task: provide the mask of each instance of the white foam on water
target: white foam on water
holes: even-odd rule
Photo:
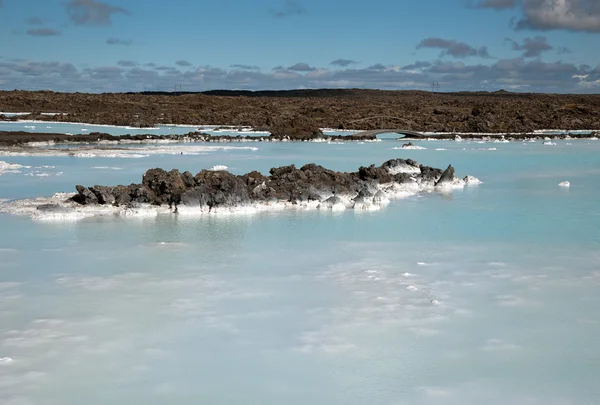
[[[19,169],[28,169],[32,167],[30,166],[25,166],[18,164],[13,164],[2,161],[0,161],[0,177],[4,174],[19,174],[23,172]]]
[[[482,181],[477,178],[473,176],[466,176],[463,180],[465,183],[465,185],[470,185],[468,186],[475,185],[479,185],[483,183]]]
[[[30,168],[30,166],[25,166],[18,164],[12,164],[4,161],[0,161],[0,174],[4,172],[8,172],[18,170],[24,168]]]
[[[51,140],[52,141],[44,141],[28,142],[27,145],[31,147],[44,147],[53,146],[56,144],[55,141]]]
[[[545,141],[544,140],[543,145],[548,146],[555,146],[558,145],[554,142],[549,141]]]
[[[465,180],[459,178],[455,178],[451,181],[448,181],[437,185],[435,186],[435,190],[440,191],[449,191],[455,189],[460,189],[464,188],[467,184]]]
[[[50,143],[44,142],[33,144],[28,146],[36,146],[30,149],[10,149],[0,150],[0,156],[69,156],[81,158],[143,158],[152,155],[197,155],[221,151],[259,151],[258,147],[242,146],[208,145],[178,145],[158,147],[142,147],[128,148],[130,147],[108,149],[84,147],[79,148],[61,149],[52,148],[47,150],[41,146],[52,146]]]
[[[94,158],[98,157],[107,158],[122,158],[131,159],[144,158],[150,156],[146,154],[130,153],[120,153],[100,152],[96,153],[86,152],[80,153],[75,153],[71,156],[79,158]]]
[[[397,150],[426,150],[427,148],[421,146],[415,145],[411,145],[407,146],[395,147],[392,149]]]
[[[445,151],[448,149],[444,148],[437,148],[434,150],[439,151]]]
[[[33,171],[35,172],[26,173],[25,176],[34,177],[43,177],[60,176],[64,174],[63,172],[49,172]]]
[[[14,360],[12,358],[8,357],[0,357],[0,366],[8,365],[14,362]]]
[[[215,165],[209,170],[214,171],[224,171],[228,169],[228,167],[224,165]]]
[[[570,186],[570,182],[568,181],[564,181],[560,183],[559,184],[560,187],[569,188]]]
[[[154,247],[169,248],[182,248],[187,247],[190,245],[186,243],[176,242],[167,242],[161,241],[163,242],[159,242],[151,244],[150,246]]]

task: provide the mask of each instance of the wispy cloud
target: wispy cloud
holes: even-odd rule
[[[572,53],[571,49],[568,49],[570,48],[563,46],[559,46],[556,51],[558,55],[570,54]]]
[[[381,71],[384,71],[386,68],[387,67],[380,63],[379,63],[372,65],[368,67],[367,66],[367,70]]]
[[[297,2],[293,0],[286,0],[282,8],[277,10],[270,10],[270,12],[273,16],[278,18],[282,18],[295,15],[301,15],[306,13],[306,9],[302,5]]]
[[[75,25],[86,26],[106,26],[112,24],[112,16],[115,14],[129,14],[129,12],[123,8],[118,6],[113,6],[103,2],[94,0],[70,0],[66,5],[67,12],[71,20]]]
[[[34,36],[44,37],[57,36],[61,34],[59,31],[53,29],[47,28],[39,28],[37,29],[30,29],[26,31],[27,35]]]
[[[469,4],[475,8],[486,8],[490,9],[501,10],[513,8],[517,5],[517,0],[478,0]]]
[[[340,58],[342,59],[337,59],[331,62],[330,61],[330,65],[342,67],[345,67],[359,63],[353,60],[347,59]]]
[[[417,62],[407,65],[401,67],[402,70],[411,70],[428,68],[432,66],[432,62],[422,61],[417,61]]]
[[[27,21],[26,21],[28,25],[40,25],[44,24],[44,20],[41,18],[37,17],[34,17],[27,19]]]
[[[243,64],[233,64],[229,66],[234,69],[251,70],[260,70],[260,68],[259,66]]]
[[[316,68],[311,66],[306,63],[297,63],[293,65],[288,67],[287,70],[291,71],[302,72],[307,72],[316,70]]]
[[[110,45],[114,45],[129,46],[133,44],[133,40],[129,39],[110,38],[106,40],[106,44]]]
[[[486,46],[477,48],[462,42],[434,37],[429,37],[424,39],[417,45],[417,49],[430,48],[442,49],[442,56],[446,56],[448,55],[457,58],[462,58],[474,56],[484,57],[485,58],[490,57]]]
[[[536,36],[532,38],[524,38],[522,45],[513,40],[507,39],[512,45],[512,49],[516,51],[522,51],[522,57],[526,58],[539,57],[543,53],[553,49],[553,48],[548,42],[546,36]]]
[[[121,60],[117,62],[117,65],[123,67],[134,67],[138,65],[138,63],[134,61],[128,60]]]

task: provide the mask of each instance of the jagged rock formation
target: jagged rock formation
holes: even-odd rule
[[[210,210],[217,207],[235,207],[258,203],[267,204],[282,202],[295,204],[311,202],[320,203],[330,208],[338,204],[351,207],[383,203],[396,192],[409,190],[415,192],[425,190],[444,183],[463,182],[454,178],[454,170],[451,165],[446,171],[422,165],[413,160],[392,159],[379,166],[360,167],[356,172],[335,172],[313,163],[305,165],[298,169],[294,165],[272,168],[269,177],[255,171],[240,176],[224,171],[215,171],[203,170],[195,175],[187,171],[182,173],[177,170],[166,171],[158,168],[148,170],[143,176],[142,183],[125,186],[120,185],[112,187],[95,185],[91,187],[76,186],[77,193],[71,200],[82,205],[136,206],[140,204],[167,205],[176,210],[179,206],[206,208]]]

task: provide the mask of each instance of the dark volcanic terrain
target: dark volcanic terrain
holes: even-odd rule
[[[347,89],[318,90],[268,91],[262,92],[228,91],[177,94],[169,93],[96,94],[12,91],[0,92],[0,112],[29,112],[33,114],[18,119],[30,119],[144,127],[163,124],[216,125],[236,125],[268,130],[275,135],[317,135],[320,128],[359,129],[401,129],[417,131],[456,132],[473,132],[477,133],[500,132],[524,133],[539,129],[600,129],[600,95],[567,95],[511,93],[503,91],[492,93],[431,93],[420,91],[390,91]],[[40,115],[44,113],[65,113],[56,116]],[[0,119],[11,119],[0,115]]]

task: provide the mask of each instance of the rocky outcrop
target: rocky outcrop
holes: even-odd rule
[[[455,178],[454,173],[455,171],[452,165],[449,165],[447,169],[446,169],[435,183],[435,186],[441,186],[445,184],[452,184]]]
[[[265,203],[286,202],[294,204],[316,202],[330,208],[348,201],[355,205],[381,204],[387,201],[386,191],[402,189],[404,186],[416,191],[433,188],[439,182],[452,182],[454,178],[454,170],[451,166],[443,173],[440,169],[419,165],[415,160],[392,159],[379,166],[360,167],[357,172],[336,172],[313,163],[305,165],[298,169],[294,165],[272,168],[269,177],[255,171],[240,176],[224,171],[215,171],[203,170],[194,176],[190,172],[168,171],[158,168],[148,170],[144,175],[141,183],[114,187],[96,185],[88,188],[80,185],[76,186],[77,193],[71,200],[82,205],[136,206],[140,204],[167,205],[175,209],[182,206],[212,209],[218,207],[236,207],[256,203]]]
[[[268,117],[266,124],[260,128],[269,131],[274,136],[287,136],[294,140],[305,140],[320,137],[323,135],[318,123],[304,115],[286,115],[275,118]]]

